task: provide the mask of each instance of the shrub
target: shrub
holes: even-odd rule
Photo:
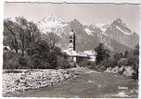
[[[23,65],[24,66],[28,65],[27,64],[26,59],[23,57],[19,57],[19,64]]]
[[[46,41],[41,40],[35,43],[32,43],[28,49],[27,52],[27,54],[30,58],[30,62],[31,68],[38,69],[40,69],[51,68],[51,67],[48,60],[49,58],[49,49],[48,45]]]
[[[97,66],[95,62],[86,60],[81,60],[83,61],[79,61],[78,64],[79,66],[86,67],[90,69],[92,69],[96,70],[96,66]]]
[[[128,58],[121,58],[118,62],[119,63],[116,65],[121,66],[123,65],[124,66],[128,66]]]
[[[58,56],[57,59],[57,68],[59,68],[64,69],[72,67],[68,60],[67,58],[66,60],[66,58],[62,56]]]
[[[18,61],[19,57],[20,56],[16,53],[9,51],[4,53],[3,54],[3,68],[6,69],[15,69],[19,68],[20,65]]]
[[[90,66],[90,62],[88,61],[84,61],[84,60],[80,62],[79,61],[79,65],[83,67],[89,67]]]
[[[31,61],[30,63],[32,68],[36,68],[36,69],[38,68],[43,69],[47,68],[46,69],[48,68],[51,69],[62,68],[66,68],[70,67],[68,62],[67,59],[64,58],[63,53],[62,53],[60,48],[56,47],[56,46],[51,49],[48,45],[47,41],[43,40],[41,40],[31,45],[31,47],[27,50],[28,54],[30,57]]]

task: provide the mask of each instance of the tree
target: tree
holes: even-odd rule
[[[134,51],[134,55],[137,55],[138,57],[139,53],[139,45],[138,43],[135,47]]]
[[[3,41],[4,45],[8,45],[11,49],[14,49],[17,54],[18,52],[19,47],[18,42],[17,33],[15,31],[16,23],[11,21],[12,20],[6,19],[8,20],[4,20],[4,40]]]
[[[8,44],[11,48],[15,49],[15,50],[17,53],[19,48],[22,52],[22,55],[23,57],[26,50],[32,42],[37,42],[40,38],[40,33],[38,28],[35,23],[28,21],[24,18],[22,17],[16,17],[14,22],[8,19],[7,18],[4,22],[4,42],[7,43],[6,41],[8,40]]]
[[[28,48],[27,53],[30,57],[31,60],[30,65],[31,63],[31,68],[37,68],[35,69],[41,68],[41,69],[45,68],[49,68],[52,66],[50,65],[48,59],[49,61],[49,55],[50,51],[48,50],[50,50],[48,44],[45,40],[39,40],[38,42],[34,43]]]
[[[7,51],[10,52],[6,54],[5,52],[4,57],[4,63],[7,63],[3,66],[6,67],[11,68],[12,65],[13,67],[14,68],[49,68],[56,69],[58,66],[58,56],[61,60],[61,57],[64,57],[62,53],[60,48],[56,46],[57,42],[58,42],[59,38],[56,34],[52,33],[44,34],[42,36],[36,24],[30,21],[29,21],[22,17],[17,17],[15,19],[17,20],[13,21],[10,21],[12,20],[6,19],[4,22],[4,44],[10,46],[10,48],[12,48],[17,52]],[[61,67],[67,67],[69,66],[64,66],[67,62],[65,58],[62,58],[63,64],[61,64]],[[7,58],[7,57],[9,53],[15,53],[9,58]],[[13,59],[15,63],[13,65],[12,63]]]
[[[129,56],[129,52],[126,50],[124,54],[124,58],[127,58]]]
[[[56,34],[51,32],[52,33],[47,33],[42,35],[42,39],[46,40],[47,41],[50,48],[50,49],[54,49],[56,45],[59,40],[59,38]]]
[[[62,65],[68,65],[66,64],[61,64],[61,66],[57,66],[60,65],[60,62],[58,62],[58,56],[60,59],[65,56],[62,55],[64,55],[61,51],[61,49],[55,46],[54,49],[50,49],[50,48],[47,41],[45,40],[39,40],[39,41],[33,44],[32,45],[28,50],[28,52],[27,50],[29,57],[30,55],[31,62],[31,64],[30,62],[32,68],[38,68],[42,69],[45,68],[56,69],[58,67],[66,67]],[[68,62],[66,61],[65,60],[65,59],[60,60],[66,63]]]
[[[135,47],[134,52],[134,67],[135,73],[133,74],[133,78],[136,79],[138,79],[139,73],[139,45],[138,43]]]
[[[17,32],[19,33],[20,47],[22,52],[22,56],[24,56],[24,53],[26,50],[30,45],[31,44],[34,42],[36,42],[40,39],[40,35],[39,30],[35,23],[28,21],[24,18],[22,17],[16,17],[16,19],[18,30]]]
[[[107,49],[105,49],[103,44],[101,42],[98,47],[95,48],[96,54],[97,52],[96,59],[96,64],[98,64],[105,60],[106,58],[107,60],[110,56],[109,53],[111,52]]]

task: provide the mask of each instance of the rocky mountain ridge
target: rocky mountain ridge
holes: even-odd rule
[[[66,21],[62,18],[54,16],[49,16],[49,17],[42,19],[38,24],[39,28],[41,32],[46,34],[46,33],[50,32],[54,33],[58,36],[60,40],[59,40],[58,44],[61,48],[66,49],[68,48],[69,38],[69,34],[72,29],[73,29],[76,34],[76,49],[79,51],[90,50],[94,50],[96,46],[98,46],[99,43],[104,43],[105,46],[112,51],[119,52],[119,51],[121,52],[127,50],[132,50],[136,46],[139,41],[139,37],[138,34],[129,29],[127,25],[119,18],[115,20],[109,24],[102,24],[101,26],[97,25],[84,25],[81,23],[76,19],[75,19],[71,21]]]

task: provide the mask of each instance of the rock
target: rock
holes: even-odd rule
[[[31,89],[38,88],[48,86],[52,86],[60,82],[70,78],[73,77],[72,74],[73,76],[72,72],[70,72],[62,69],[60,70],[45,70],[33,71],[29,71],[26,73],[22,72],[24,73],[4,73],[3,76],[3,93],[11,92],[15,92],[16,90],[20,90],[24,91],[26,89],[33,88]]]
[[[134,71],[134,70],[131,66],[127,66],[126,68],[125,66],[125,72],[124,70],[123,75],[130,77],[133,75]]]

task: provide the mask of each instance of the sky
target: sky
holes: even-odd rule
[[[140,17],[139,14],[140,10],[139,5],[120,4],[60,4],[42,3],[5,3],[4,6],[4,17],[7,18],[11,17],[22,16],[28,19],[28,20],[37,21],[35,22],[39,21],[45,17],[47,17],[51,15],[61,17],[65,19],[66,21],[70,21],[74,19],[80,20],[79,21],[83,24],[108,24],[110,23],[117,18],[121,18],[122,19],[124,23],[126,23],[129,28],[134,31],[138,33],[139,33],[140,28],[139,27],[139,21]]]

